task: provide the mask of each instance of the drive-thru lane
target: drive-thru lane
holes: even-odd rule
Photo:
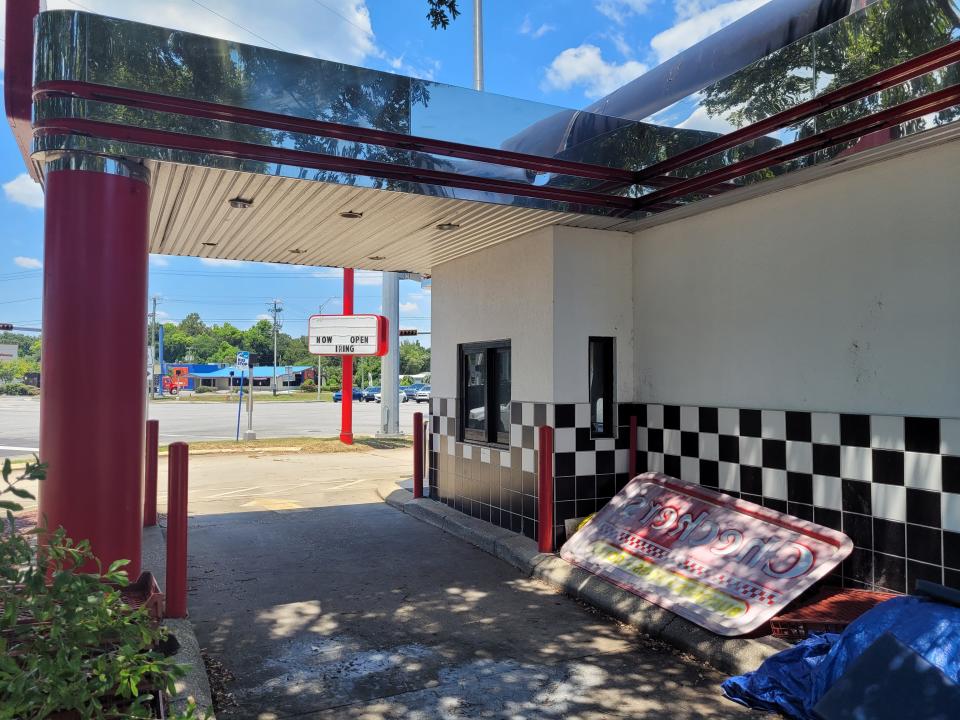
[[[720,675],[591,612],[488,555],[382,503],[375,489],[409,476],[409,449],[316,455],[202,456],[192,460],[190,498],[189,611],[201,644],[237,677],[228,687],[238,705],[220,716],[265,719],[283,717],[340,718],[555,718],[580,719],[656,717],[688,718],[739,717],[750,714],[720,697]]]

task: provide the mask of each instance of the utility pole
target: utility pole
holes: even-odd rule
[[[150,386],[150,395],[151,399],[155,399],[156,393],[155,363],[156,356],[155,345],[156,330],[157,308],[159,297],[155,295],[151,298],[152,304],[150,331],[150,340],[149,344],[150,350],[149,380]]]
[[[482,0],[474,0],[474,89],[478,91],[484,91],[483,47],[482,5]]]
[[[277,394],[277,371],[276,371],[278,359],[277,354],[277,344],[278,332],[281,326],[279,316],[282,311],[282,301],[278,299],[274,299],[271,306],[267,306],[273,318],[273,370],[272,393],[275,397]]]
[[[317,377],[316,381],[317,387],[317,400],[319,401],[321,397],[322,379],[323,381],[322,364],[323,356],[317,356]],[[329,297],[319,304],[318,309],[318,314],[322,315],[325,306],[330,302],[336,299],[336,297]]]

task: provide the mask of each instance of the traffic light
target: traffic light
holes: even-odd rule
[[[13,324],[9,323],[0,323],[0,331],[12,331],[14,327]],[[415,330],[414,333],[415,335]]]
[[[398,333],[400,337],[409,336],[414,336],[418,335],[418,329],[399,329]]]

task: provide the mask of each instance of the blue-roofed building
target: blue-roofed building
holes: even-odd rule
[[[240,373],[234,366],[226,366],[221,368],[204,372],[191,372],[190,376],[199,387],[210,387],[219,390],[226,390],[240,385]],[[314,379],[315,371],[314,366],[294,365],[276,367],[277,388],[281,389],[298,387],[307,379]],[[254,387],[271,387],[274,374],[274,366],[255,366],[253,370],[254,376]]]

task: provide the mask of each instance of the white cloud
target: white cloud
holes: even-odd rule
[[[261,313],[256,316],[255,319],[257,321],[267,320],[272,321],[272,315],[271,315],[267,313]]]
[[[415,65],[406,61],[404,54],[397,57],[390,57],[385,54],[382,57],[390,68],[400,74],[430,81],[434,80],[441,67],[441,61],[430,59],[424,59],[419,65]]]
[[[149,264],[154,267],[167,267],[169,264],[169,260],[165,257],[159,255],[151,254],[149,257]]]
[[[327,0],[313,2],[288,3],[284,2],[267,4],[259,0],[205,0],[202,4],[187,0],[154,0],[150,2],[131,2],[127,0],[84,0],[83,6],[97,13],[267,47],[279,47],[288,52],[355,64],[379,53],[366,0]],[[47,0],[48,9],[77,9],[76,5],[68,0]]]
[[[40,185],[33,180],[27,173],[22,173],[13,179],[3,184],[3,188],[6,198],[10,201],[16,203],[21,204],[30,208],[39,209],[43,208],[44,202],[44,198],[43,191]]]
[[[702,131],[722,133],[725,134],[737,128],[729,121],[725,115],[718,116],[710,115],[704,106],[700,105],[689,116],[677,125],[676,127]]]
[[[595,5],[596,10],[615,22],[622,25],[632,16],[644,13],[650,4],[650,0],[600,0]]]
[[[675,0],[674,5],[678,22],[670,28],[654,36],[650,42],[658,62],[662,63],[672,57],[770,1],[771,0],[732,0],[721,2],[714,0]]]
[[[534,39],[539,39],[550,32],[554,31],[556,27],[548,23],[543,23],[535,28],[528,14],[522,22],[518,30],[518,33],[532,37]]]
[[[399,304],[399,311],[402,313],[407,313],[407,314],[415,312],[419,310],[419,306],[414,302],[404,302]]]
[[[165,320],[170,318],[170,314],[163,310],[157,310],[156,314],[157,320]]]
[[[634,60],[628,60],[623,63],[608,62],[603,59],[601,51],[597,46],[590,44],[583,44],[577,47],[568,48],[555,57],[548,68],[542,85],[545,91],[553,89],[567,90],[575,86],[583,87],[586,98],[597,98],[607,94],[646,72],[648,66]]]
[[[42,269],[43,266],[41,260],[35,258],[22,256],[18,256],[13,259],[15,265],[22,268],[29,269]]]
[[[217,267],[228,266],[240,266],[244,264],[243,261],[233,259],[213,258],[205,257],[200,259],[200,263],[204,265]]]

